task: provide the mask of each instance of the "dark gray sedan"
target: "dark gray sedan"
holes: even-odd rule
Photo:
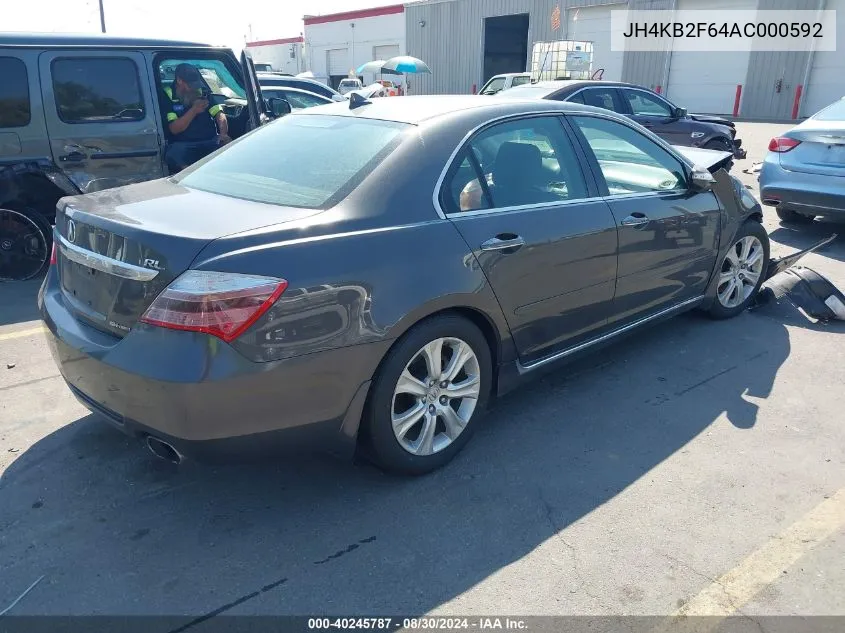
[[[638,328],[695,307],[722,319],[743,312],[762,282],[770,251],[760,209],[734,177],[707,169],[725,156],[698,149],[699,166],[634,122],[606,110],[550,101],[483,100],[467,96],[352,101],[294,113],[238,140],[175,177],[59,201],[54,258],[38,298],[55,359],[71,390],[83,403],[166,459],[251,448],[301,450],[303,446],[358,450],[386,469],[421,474],[448,463],[468,440],[488,402],[530,376]]]

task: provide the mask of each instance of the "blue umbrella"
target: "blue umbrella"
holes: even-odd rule
[[[358,67],[355,72],[359,75],[362,75],[366,73],[379,74],[401,74],[399,72],[383,68],[386,62],[383,60],[375,60],[366,63]]]
[[[390,70],[401,73],[407,73],[411,74],[418,73],[432,73],[427,64],[421,60],[410,56],[399,56],[390,59],[385,62],[383,66],[384,70]]]

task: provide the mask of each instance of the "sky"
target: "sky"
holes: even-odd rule
[[[177,0],[103,0],[107,33],[115,35],[172,39],[183,39],[218,45],[226,45],[240,51],[246,38],[252,41],[298,36],[303,30],[302,19],[304,14],[318,15],[400,3],[401,0],[249,0],[243,2],[225,2],[212,0],[185,2]],[[79,32],[100,32],[98,0],[0,0],[3,5],[0,31]],[[250,7],[239,17],[235,7]]]

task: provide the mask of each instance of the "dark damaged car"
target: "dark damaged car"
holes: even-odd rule
[[[498,97],[518,99],[532,98],[572,102],[607,109],[626,116],[647,128],[671,144],[731,152],[738,159],[745,158],[746,152],[742,147],[742,140],[737,138],[735,124],[730,120],[713,115],[691,114],[684,108],[677,106],[661,95],[640,86],[621,82],[582,80],[559,80],[538,82],[522,85],[499,93]]]
[[[484,100],[469,96],[360,100],[301,111],[257,130],[174,177],[59,201],[56,220],[55,253],[38,299],[54,358],[72,392],[89,408],[171,461],[223,451],[342,448],[399,473],[424,473],[444,465],[467,443],[489,401],[533,376],[662,319],[697,307],[720,319],[741,314],[759,289],[770,256],[760,208],[734,177],[714,168],[725,154],[698,150],[697,164],[643,128],[612,112],[570,103]]]

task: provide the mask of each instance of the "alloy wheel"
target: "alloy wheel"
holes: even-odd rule
[[[763,245],[759,238],[753,235],[747,235],[738,240],[728,251],[722,264],[717,290],[717,297],[722,306],[729,309],[739,306],[750,297],[757,285],[763,272],[765,253]]]
[[[481,387],[480,363],[471,346],[461,339],[449,337],[435,339],[420,349],[405,367],[395,387],[392,400],[391,421],[394,435],[402,448],[413,455],[424,456],[440,452],[454,442],[467,426],[477,406]]]
[[[29,279],[37,275],[44,266],[49,256],[47,239],[42,230],[33,220],[20,212],[8,210],[0,210],[0,280],[16,280],[21,281]]]

